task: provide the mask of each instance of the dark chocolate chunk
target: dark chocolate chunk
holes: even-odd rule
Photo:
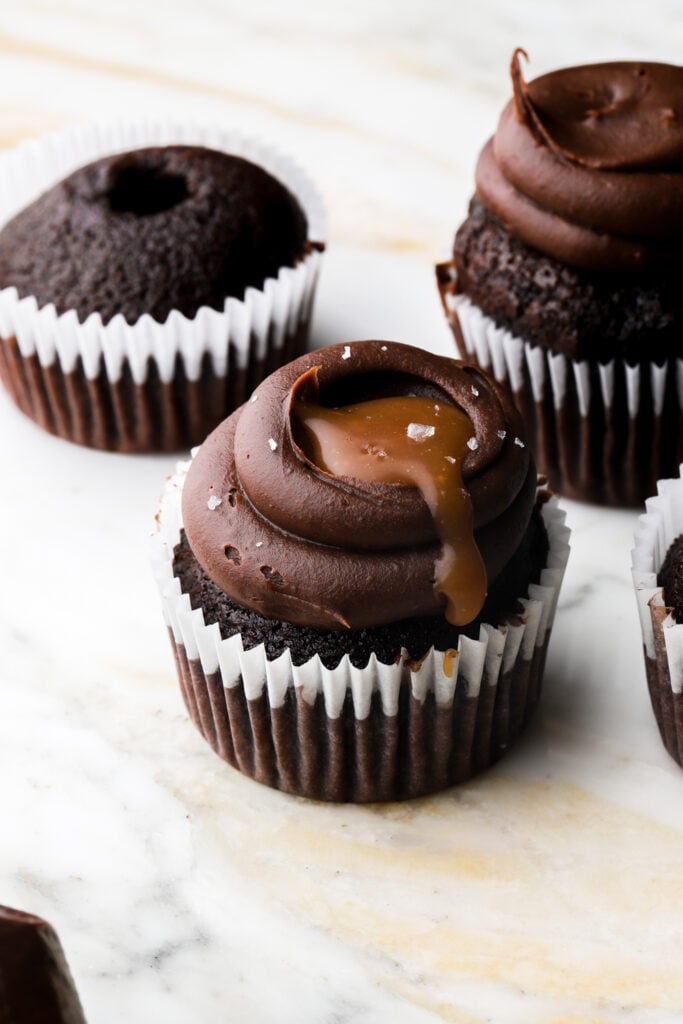
[[[49,924],[39,917],[9,908],[0,906],[0,1023],[5,1024],[85,1024],[83,1013],[57,934]]]

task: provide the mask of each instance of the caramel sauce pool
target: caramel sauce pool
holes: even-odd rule
[[[446,598],[445,616],[453,625],[464,625],[476,618],[484,603],[487,586],[485,567],[473,536],[473,514],[469,493],[463,485],[462,464],[476,442],[472,423],[465,413],[449,403],[418,397],[390,397],[367,401],[339,408],[327,408],[304,401],[294,403],[294,415],[305,432],[307,456],[321,469],[334,475],[353,478],[366,482],[411,484],[419,488],[432,515],[443,548],[435,567],[435,590]]]

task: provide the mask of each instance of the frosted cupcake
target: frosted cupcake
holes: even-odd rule
[[[79,443],[119,451],[176,450],[198,442],[274,368],[305,349],[313,295],[324,237],[324,214],[316,192],[293,164],[257,143],[214,130],[132,125],[76,130],[22,147],[0,161],[0,330],[0,375],[18,407],[47,430]]]
[[[679,358],[683,355],[683,295],[680,284],[683,244],[683,67],[637,62],[597,64],[560,70],[525,83],[517,50],[512,61],[513,97],[477,161],[475,194],[467,218],[455,237],[453,261],[438,268],[442,299],[462,356],[475,361],[512,389],[541,472],[548,474],[552,487],[569,496],[608,504],[639,504],[654,491],[656,479],[672,475],[683,455]]]
[[[374,341],[335,346],[304,356],[268,377],[244,406],[213,431],[196,455],[167,485],[155,539],[155,564],[186,706],[199,730],[223,759],[258,780],[286,791],[319,799],[365,801],[409,798],[462,781],[496,761],[525,726],[538,699],[551,624],[568,549],[563,517],[547,494],[537,491],[536,474],[514,405],[481,371],[396,343]]]
[[[683,766],[683,480],[679,477],[658,482],[656,496],[647,500],[647,512],[640,517],[632,558],[633,576],[642,628],[647,681],[653,708],[663,742],[668,752],[679,764]]]

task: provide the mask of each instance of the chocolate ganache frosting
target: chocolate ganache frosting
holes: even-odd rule
[[[417,616],[443,613],[447,601],[434,582],[442,546],[435,517],[419,488],[408,483],[380,482],[332,473],[311,459],[297,410],[302,402],[332,409],[394,396],[422,397],[453,406],[471,420],[472,433],[462,465],[462,480],[471,500],[473,533],[490,585],[513,556],[524,536],[535,504],[536,472],[522,435],[520,417],[505,392],[477,368],[397,343],[371,341],[331,346],[306,355],[275,372],[260,385],[250,400],[211,433],[193,460],[184,485],[182,504],[184,528],[195,557],[209,577],[234,601],[265,616],[319,629],[362,629]]]
[[[485,144],[476,169],[476,195],[509,231],[531,246],[574,267],[596,270],[628,270],[683,261],[683,67],[646,62],[611,62],[559,70],[525,83],[519,62],[525,51],[516,50],[511,65],[514,96],[503,111],[495,136]]]

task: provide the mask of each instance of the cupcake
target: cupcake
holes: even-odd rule
[[[647,680],[654,713],[664,745],[671,756],[683,767],[683,480],[680,476],[658,482],[657,495],[646,502],[646,513],[640,517],[632,557],[632,570],[642,629]]]
[[[475,362],[511,388],[540,468],[554,489],[574,498],[615,505],[640,505],[654,490],[656,479],[672,475],[683,456],[680,358],[683,354],[683,293],[680,287],[683,241],[683,68],[654,63],[615,62],[559,70],[525,83],[517,50],[512,61],[513,98],[504,109],[495,134],[482,149],[476,169],[476,187],[467,218],[456,234],[452,261],[437,268],[441,296],[462,357]]]
[[[80,1003],[58,936],[50,925],[39,917],[0,905],[0,1019],[6,1024],[86,1024]]]
[[[164,125],[113,126],[74,130],[23,146],[0,161],[0,344],[0,375],[17,406],[46,430],[79,443],[122,452],[177,450],[198,443],[276,367],[305,350],[313,295],[324,238],[324,214],[316,192],[294,164],[256,143],[215,130],[171,128]]]
[[[504,391],[478,369],[398,343],[369,341],[333,346],[305,355],[268,377],[243,406],[222,423],[168,483],[157,520],[153,559],[185,702],[194,724],[221,757],[258,781],[306,797],[338,801],[374,801],[416,797],[464,780],[495,762],[525,726],[538,699],[551,625],[568,550],[564,518],[554,499],[540,488],[517,411]]]

